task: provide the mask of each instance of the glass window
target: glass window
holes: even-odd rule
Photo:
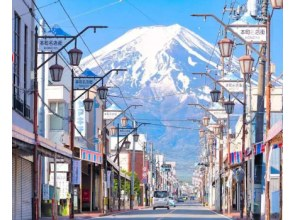
[[[50,130],[63,130],[63,119],[57,116],[52,113],[51,112],[50,119]],[[63,117],[64,115],[64,103],[60,102],[51,102],[50,105],[50,109],[55,113]]]
[[[157,198],[164,198],[168,197],[168,192],[166,191],[155,191],[154,193],[154,197]]]

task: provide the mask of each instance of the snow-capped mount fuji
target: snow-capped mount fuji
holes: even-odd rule
[[[187,122],[179,121],[192,118],[199,118],[203,116],[203,111],[196,108],[188,106],[188,103],[201,103],[208,106],[210,102],[209,92],[213,87],[212,82],[207,79],[207,86],[202,86],[205,82],[203,77],[193,75],[192,72],[202,72],[206,70],[206,67],[213,69],[218,68],[217,64],[220,56],[218,49],[197,34],[188,29],[177,24],[169,26],[153,26],[136,28],[127,32],[123,35],[93,54],[95,61],[91,55],[85,58],[80,62],[83,69],[87,68],[96,73],[103,75],[101,68],[106,71],[116,68],[126,68],[127,72],[111,75],[107,83],[111,86],[111,82],[117,86],[119,86],[125,97],[133,97],[133,99],[126,99],[129,105],[134,103],[143,105],[142,112],[137,118],[151,119],[160,121],[168,127],[155,128],[156,126],[144,129],[148,130],[149,139],[153,141],[158,150],[166,155],[168,160],[175,160],[177,163],[177,170],[187,172],[182,178],[192,175],[193,166],[189,168],[195,161],[197,156],[198,134],[197,130],[176,129],[168,126],[187,127],[193,127],[196,129],[197,125]],[[237,59],[233,57],[232,64],[232,68],[238,69]],[[119,95],[118,89],[112,89],[111,94]],[[124,106],[122,98],[115,100]],[[158,124],[161,122],[150,121]],[[176,122],[175,119],[181,119]]]

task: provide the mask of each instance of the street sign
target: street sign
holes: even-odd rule
[[[238,26],[234,25],[229,26],[237,33],[247,42],[253,42],[257,43],[266,42],[266,27],[262,26],[263,27],[259,26],[242,25]]]
[[[235,93],[243,93],[243,81],[239,80],[241,81],[224,80],[219,80],[218,82],[230,92]]]
[[[132,129],[119,129],[119,136],[126,136],[132,132],[134,130]]]
[[[105,110],[103,113],[103,119],[106,120],[112,120],[119,116],[122,112],[122,111]]]
[[[213,115],[218,119],[227,119],[227,114],[225,110],[217,110],[209,109],[209,112]]]
[[[75,78],[74,79],[74,89],[77,90],[87,90],[89,88],[98,81],[99,78],[97,76],[97,78],[81,77],[77,77]]]
[[[43,37],[45,38],[38,38],[38,52],[55,52],[57,51],[65,45],[69,40],[69,39],[57,37],[55,38],[47,38]]]

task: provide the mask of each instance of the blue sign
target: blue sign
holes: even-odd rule
[[[79,160],[73,159],[72,162],[73,163],[72,168],[72,184],[79,185],[81,184],[81,160]]]

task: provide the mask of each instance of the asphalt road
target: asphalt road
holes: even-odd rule
[[[94,218],[92,219],[134,219],[155,220],[172,219],[177,220],[192,219],[215,220],[226,220],[230,218],[211,211],[204,207],[200,204],[193,201],[188,201],[184,202],[176,203],[176,207],[170,207],[170,210],[165,209],[163,208],[159,208],[155,210],[149,208],[138,210],[134,210],[125,212],[104,217]]]

